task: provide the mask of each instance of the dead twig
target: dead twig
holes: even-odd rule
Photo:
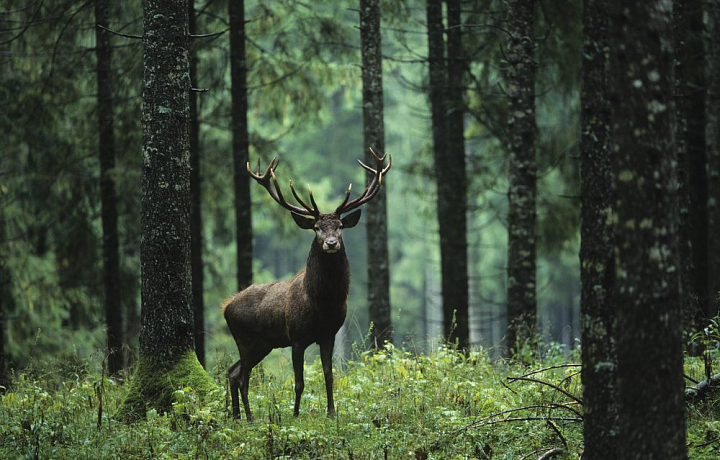
[[[720,373],[718,373],[705,380],[698,383],[694,386],[685,390],[685,398],[686,402],[694,402],[699,400],[703,400],[706,396],[714,390],[720,388]]]
[[[538,460],[546,460],[554,457],[564,452],[564,450],[560,448],[554,448],[539,457],[538,456]]]
[[[582,399],[565,390],[561,388],[556,385],[550,383],[539,379],[524,377],[508,377],[507,379],[510,383],[517,381],[527,381],[547,386],[554,389],[582,405],[583,403]]]

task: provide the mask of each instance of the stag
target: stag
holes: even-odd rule
[[[309,187],[310,206],[301,199],[290,180],[290,189],[299,206],[286,203],[275,175],[279,162],[275,157],[262,175],[259,162],[257,172],[253,172],[248,162],[246,168],[251,177],[264,187],[273,199],[281,206],[290,211],[295,222],[300,228],[314,230],[315,234],[305,267],[291,279],[267,284],[254,284],[233,296],[223,306],[225,319],[238,347],[240,359],[229,368],[228,373],[232,403],[233,417],[239,418],[238,389],[241,396],[247,421],[253,421],[248,399],[249,377],[252,369],[274,348],[291,347],[295,384],[294,416],[298,416],[304,385],[303,371],[305,349],[313,343],[319,344],[327,396],[327,414],[334,415],[332,360],[335,336],[345,320],[350,282],[350,270],[342,238],[342,231],[355,226],[359,221],[361,210],[357,208],[369,201],[378,193],[384,176],[391,167],[392,159],[384,166],[385,155],[380,157],[370,148],[375,164],[374,169],[358,161],[363,168],[373,174],[372,178],[360,196],[350,201],[352,183],[348,188],[343,201],[332,213],[324,214],[320,212]]]

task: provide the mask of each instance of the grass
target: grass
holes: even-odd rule
[[[535,458],[555,447],[565,451],[556,458],[579,459],[582,449],[581,407],[575,399],[581,392],[578,367],[566,366],[558,356],[551,356],[528,367],[490,360],[485,352],[474,352],[467,356],[442,347],[429,356],[419,356],[391,348],[382,351],[357,353],[355,359],[336,370],[335,391],[338,416],[334,419],[326,417],[323,376],[318,359],[306,365],[306,387],[299,418],[292,417],[293,389],[291,370],[278,371],[257,367],[251,382],[250,399],[256,420],[252,424],[231,419],[223,365],[211,371],[219,387],[208,401],[200,403],[190,387],[177,390],[172,410],[163,414],[149,410],[146,419],[130,425],[113,418],[130,386],[128,381],[103,377],[100,371],[82,363],[63,369],[55,363],[16,376],[11,389],[0,400],[0,459],[275,459],[512,459]],[[694,459],[718,458],[720,442],[704,444],[720,437],[720,423],[715,405],[702,405],[689,410],[690,457]],[[540,368],[546,369],[528,377],[546,382],[550,385],[523,380],[508,380],[507,376],[521,376]],[[688,373],[702,372],[701,366],[690,362]]]

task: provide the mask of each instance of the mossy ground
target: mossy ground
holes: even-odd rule
[[[55,366],[16,376],[11,390],[0,399],[0,458],[94,459],[383,459],[505,459],[536,458],[552,448],[563,448],[559,459],[578,459],[582,451],[582,424],[577,420],[583,411],[574,399],[548,386],[506,379],[565,362],[557,355],[524,366],[490,360],[482,351],[465,356],[443,347],[427,357],[391,349],[361,353],[336,371],[337,419],[326,417],[322,370],[318,360],[306,365],[306,389],[299,418],[292,417],[293,390],[291,369],[266,370],[261,363],[251,380],[250,400],[256,419],[253,424],[231,419],[225,381],[226,362],[209,371],[217,385],[201,398],[190,383],[173,391],[168,412],[148,408],[145,419],[128,424],[115,417],[133,389],[133,379],[144,377],[139,372],[126,382],[101,376],[99,371],[58,372]],[[715,402],[690,408],[688,436],[691,460],[717,459],[720,452],[720,442],[706,443],[720,437],[720,410]],[[581,393],[578,368],[561,366],[532,375],[577,396]],[[690,375],[701,376],[703,366],[692,360],[686,370]],[[170,372],[166,378],[179,384],[181,378]]]

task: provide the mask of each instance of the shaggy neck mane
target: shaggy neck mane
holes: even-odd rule
[[[331,254],[323,252],[318,241],[314,239],[308,257],[304,282],[307,293],[311,300],[321,306],[334,307],[339,304],[344,304],[348,297],[350,281],[349,264],[343,243],[338,252]]]

